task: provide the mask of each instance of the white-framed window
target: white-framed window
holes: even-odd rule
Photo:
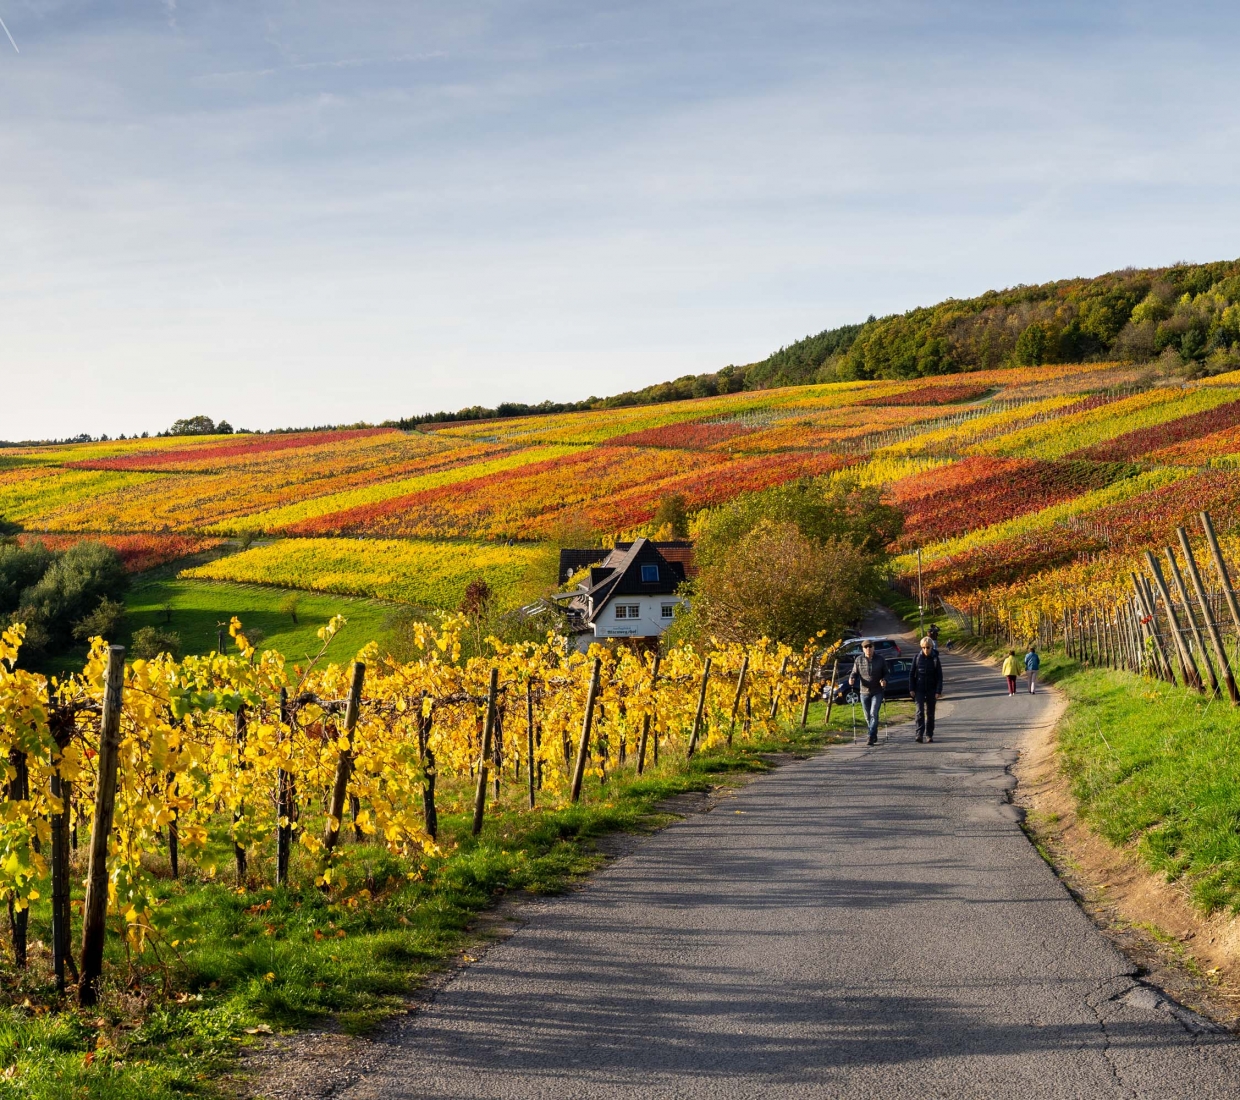
[[[674,618],[674,611],[675,605],[672,603],[662,603],[660,610],[660,618],[666,620]]]
[[[617,604],[615,608],[615,619],[628,619],[628,609],[627,605],[621,604]]]
[[[628,617],[631,619],[638,619],[640,616],[640,605],[634,604],[628,604]]]

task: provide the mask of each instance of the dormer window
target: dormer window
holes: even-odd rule
[[[657,563],[647,563],[641,565],[641,577],[642,583],[658,583],[659,579],[659,568]]]

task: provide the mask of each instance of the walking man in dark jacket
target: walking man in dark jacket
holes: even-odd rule
[[[862,643],[862,653],[856,659],[849,677],[850,688],[859,689],[868,730],[868,744],[873,745],[877,743],[879,715],[885,691],[887,669],[885,657],[874,653],[874,642],[865,639]]]
[[[943,676],[940,658],[930,637],[923,637],[920,643],[920,651],[914,658],[910,672],[910,693],[916,701],[916,742],[932,742],[934,738],[936,702],[943,694]]]

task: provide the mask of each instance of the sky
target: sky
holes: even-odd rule
[[[1234,57],[1240,6],[1227,3],[1072,3],[599,0],[595,2],[360,0],[0,0],[0,15],[17,45],[0,41],[0,439],[154,432],[197,413],[250,429],[355,422],[503,401],[577,400],[757,359],[808,333],[988,289],[1139,266],[1240,257],[1240,68]]]

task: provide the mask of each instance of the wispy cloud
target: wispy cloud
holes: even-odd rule
[[[16,52],[20,53],[17,44],[7,26],[4,22],[2,18],[0,18],[0,28],[2,28]]]

